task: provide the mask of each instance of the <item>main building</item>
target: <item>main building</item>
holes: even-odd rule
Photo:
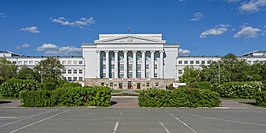
[[[98,40],[95,40],[93,44],[86,43],[82,44],[82,56],[61,56],[57,57],[59,60],[65,67],[62,71],[64,80],[79,82],[86,86],[108,86],[114,89],[144,89],[156,87],[159,88],[164,88],[173,83],[178,81],[179,77],[183,74],[185,66],[192,66],[197,69],[201,69],[202,65],[208,65],[213,61],[217,61],[221,59],[221,57],[215,56],[179,56],[179,44],[166,44],[166,41],[162,39],[162,34],[100,34]],[[20,68],[24,66],[32,68],[42,60],[46,59],[46,56],[25,56],[6,51],[0,51],[0,57],[4,57],[15,64]],[[266,62],[266,51],[257,50],[238,57],[239,58],[244,59],[250,64],[258,62]]]

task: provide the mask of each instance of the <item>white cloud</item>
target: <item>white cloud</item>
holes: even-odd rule
[[[0,17],[6,17],[6,15],[2,12],[0,12]]]
[[[194,12],[193,18],[189,21],[199,21],[203,16],[204,15],[200,12],[196,12],[195,14]]]
[[[75,21],[71,21],[67,19],[64,17],[60,17],[58,18],[52,18],[52,22],[60,24],[66,26],[78,27],[83,28],[85,26],[89,26],[95,23],[95,21],[93,17],[87,18],[80,18],[80,19]]]
[[[179,54],[183,55],[187,55],[190,54],[191,51],[190,50],[180,49],[179,50]]]
[[[227,27],[229,27],[229,25],[225,25],[221,24],[222,25],[217,26],[214,28],[207,30],[205,30],[205,31],[201,33],[200,38],[205,38],[209,35],[220,35],[226,32],[228,29]]]
[[[262,10],[260,9],[266,6],[266,0],[251,0],[248,2],[243,2],[239,8],[240,11],[243,12],[258,12],[256,11]]]
[[[229,3],[236,3],[241,1],[239,0],[224,0],[227,1]]]
[[[38,28],[39,27],[33,26],[30,27],[22,28],[19,30],[26,31],[27,31],[31,33],[39,33]]]
[[[234,37],[239,38],[253,38],[257,37],[258,33],[262,30],[260,29],[249,26],[241,26],[241,30],[239,31],[235,34],[234,33]]]
[[[54,44],[43,44],[43,45],[37,48],[36,50],[40,52],[44,52],[47,55],[81,55],[81,48],[77,48],[73,46],[59,47]]]
[[[16,47],[17,50],[24,48],[29,48],[30,46],[30,45],[26,43],[27,44],[24,44],[20,46],[19,45],[17,46]]]

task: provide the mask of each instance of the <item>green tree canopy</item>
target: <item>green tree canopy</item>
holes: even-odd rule
[[[35,71],[36,72],[40,74],[40,82],[48,85],[55,88],[60,82],[62,79],[62,72],[61,72],[64,67],[57,58],[49,57],[45,60],[43,60],[37,65],[36,65],[34,69]]]
[[[17,66],[15,65],[11,62],[7,60],[5,59],[7,58],[0,58],[0,84],[1,84],[5,81],[14,77],[15,77],[17,69]]]
[[[183,74],[180,78],[179,80],[180,82],[184,82],[188,84],[199,81],[199,70],[193,69],[193,67],[187,66],[184,68],[184,72]]]
[[[33,69],[26,67],[22,67],[24,68],[20,69],[16,76],[17,79],[32,80],[36,80],[37,82],[40,77],[39,73],[34,72]]]

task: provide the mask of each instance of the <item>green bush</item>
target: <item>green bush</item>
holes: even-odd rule
[[[212,88],[212,84],[209,82],[194,82],[190,84],[190,87],[194,88],[205,89],[211,89]]]
[[[261,90],[264,91],[266,91],[266,80],[263,80],[261,81],[263,85]]]
[[[36,90],[37,88],[37,82],[33,80],[29,80],[15,79],[11,79],[6,81],[0,86],[0,92],[2,96],[3,97],[14,98],[18,98],[19,96],[20,91],[25,90]]]
[[[75,87],[81,87],[81,84],[73,82],[68,82],[64,83],[62,87],[65,88],[70,87],[68,88]]]
[[[255,96],[256,102],[256,104],[260,106],[266,106],[266,91],[262,91],[257,93],[256,94],[256,98]]]
[[[150,90],[145,90],[140,93],[139,98],[139,105],[142,107],[212,107],[219,106],[220,100],[219,94],[218,93],[207,90],[193,89],[184,89],[168,90],[152,89],[148,89]]]
[[[262,83],[260,82],[228,82],[220,85],[214,90],[219,93],[221,97],[226,98],[241,98],[250,99],[254,98],[255,93],[256,93],[261,90],[262,86]]]
[[[40,107],[61,106],[110,106],[110,102],[111,94],[110,89],[107,87],[77,87],[70,89],[64,88],[60,88],[55,90],[49,91],[45,90],[33,91],[25,91],[21,92],[21,95],[22,101],[26,107]]]

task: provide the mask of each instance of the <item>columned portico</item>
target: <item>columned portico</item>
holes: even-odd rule
[[[129,77],[127,75],[127,52],[129,51],[123,51],[124,53],[124,78],[125,78]]]
[[[154,78],[154,55],[155,51],[150,51],[151,55],[151,57],[150,62],[151,60],[150,64],[151,62],[150,67],[150,77],[153,78]]]
[[[142,55],[142,59],[141,68],[141,78],[145,78],[146,70],[145,72],[146,67],[145,60],[145,52],[147,51],[141,51]]]
[[[137,51],[132,51],[133,55],[133,59],[132,66],[133,64],[132,68],[133,78],[136,78],[136,67],[137,61],[136,63],[137,59],[136,61],[136,55]]]
[[[112,88],[117,89],[142,89],[156,87],[161,87],[170,84],[175,78],[175,69],[176,65],[175,61],[178,54],[178,45],[172,45],[166,46],[161,34],[99,34],[99,40],[94,41],[95,44],[85,44],[82,46],[84,59],[86,57],[85,66],[85,79],[86,85],[106,85]],[[166,73],[164,69],[168,70]]]
[[[106,78],[109,78],[109,74],[110,76],[109,71],[109,51],[105,51],[106,57]]]

